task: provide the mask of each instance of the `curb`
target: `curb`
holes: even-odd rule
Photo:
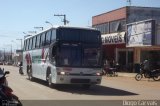
[[[136,75],[136,73],[128,73],[118,72],[118,76],[123,77],[135,77]]]

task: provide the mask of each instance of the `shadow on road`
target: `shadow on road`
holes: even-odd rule
[[[112,96],[129,96],[138,95],[138,94],[123,90],[109,87],[104,86],[100,85],[94,85],[90,87],[92,88],[88,89],[85,89],[77,85],[78,86],[74,85],[70,85],[64,86],[66,85],[62,85],[58,87],[57,90],[65,92],[68,92],[80,94],[93,95]]]
[[[88,89],[84,89],[81,85],[57,85],[52,88],[55,89],[59,91],[65,92],[69,92],[75,94],[80,94],[93,95],[112,96],[127,96],[140,95],[132,92],[131,92],[123,90],[117,88],[113,88],[100,85],[94,85],[90,87],[92,88]],[[38,79],[33,78],[35,79],[33,81],[37,83],[41,84],[45,86],[48,86],[46,82],[47,81],[43,81]]]

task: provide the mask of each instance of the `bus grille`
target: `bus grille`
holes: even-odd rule
[[[90,83],[90,79],[71,79],[71,83]]]

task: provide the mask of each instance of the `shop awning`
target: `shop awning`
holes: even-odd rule
[[[125,42],[125,32],[121,32],[117,33],[114,33],[101,35],[102,39],[102,43],[103,45],[114,44],[124,44]]]

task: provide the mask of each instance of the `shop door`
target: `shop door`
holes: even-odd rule
[[[121,71],[130,72],[134,71],[133,70],[133,51],[131,50],[129,51],[125,50],[123,51],[118,51],[118,62],[120,66]]]
[[[125,70],[126,60],[126,51],[119,51],[118,56],[119,54],[118,58],[118,62],[120,66],[121,71],[124,71]]]
[[[132,72],[133,70],[133,51],[128,51],[127,55],[128,54],[127,58],[128,57],[126,62],[126,66],[128,67],[126,67],[129,72]]]

